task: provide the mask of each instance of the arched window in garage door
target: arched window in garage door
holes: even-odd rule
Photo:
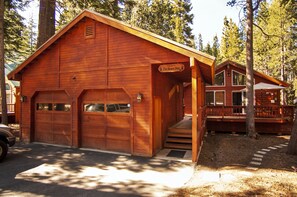
[[[86,90],[81,99],[82,106],[81,119],[81,147],[98,149],[122,152],[131,153],[131,143],[130,139],[131,131],[131,110],[130,97],[126,94],[124,90],[120,89],[110,89],[106,90]]]
[[[34,106],[35,110],[34,140],[33,141],[53,144],[66,145],[70,146],[72,141],[71,126],[72,122],[71,113],[71,104],[70,99],[67,94],[63,91],[46,91],[42,92],[38,92],[35,98]]]

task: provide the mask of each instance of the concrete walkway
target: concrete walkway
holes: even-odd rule
[[[5,161],[0,164],[1,168],[0,177],[0,196],[167,196],[173,193],[177,189],[183,186],[192,176],[194,172],[194,164],[189,162],[183,162],[154,158],[148,158],[97,152],[38,144],[29,144],[27,145],[17,145],[11,148]]]

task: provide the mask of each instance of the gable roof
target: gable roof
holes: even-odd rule
[[[259,77],[263,78],[272,82],[273,83],[277,84],[284,87],[288,87],[289,85],[289,84],[285,82],[272,77],[262,73],[254,70],[254,75],[258,76]],[[235,67],[244,71],[246,70],[246,66],[243,65],[236,62],[230,60],[226,60],[226,61],[216,66],[215,70],[219,70],[219,69],[228,65],[231,65]]]
[[[55,42],[64,34],[74,26],[85,17],[87,17],[112,27],[128,33],[148,41],[163,47],[181,54],[186,56],[195,58],[199,62],[200,62],[199,66],[201,67],[203,77],[206,82],[212,83],[214,79],[214,71],[215,59],[214,57],[182,44],[176,42],[158,35],[136,27],[132,26],[120,21],[95,12],[87,10],[85,10],[75,18],[67,25],[54,35],[46,42],[39,48],[27,59],[8,75],[8,78],[12,80],[20,80],[19,75],[26,66],[30,64],[33,60],[43,52],[51,45]]]

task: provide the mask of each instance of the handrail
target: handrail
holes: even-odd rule
[[[294,112],[294,106],[287,106],[281,105],[283,106],[254,106],[255,118],[279,118],[283,119],[288,118],[292,118],[293,120]],[[245,106],[207,106],[206,111],[206,115],[209,116],[218,116],[222,118],[226,116],[238,116],[245,117],[246,115],[246,111]]]

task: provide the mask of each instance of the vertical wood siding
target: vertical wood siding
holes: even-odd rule
[[[31,122],[35,123],[30,114],[34,113],[31,110],[34,104],[31,100],[34,94],[38,91],[65,90],[69,95],[72,106],[71,112],[72,114],[71,133],[72,135],[71,146],[87,146],[85,141],[81,139],[81,133],[90,138],[94,137],[93,141],[88,141],[90,147],[96,146],[96,139],[100,141],[102,135],[94,131],[95,127],[107,127],[109,134],[107,135],[105,148],[119,151],[130,152],[135,155],[139,155],[152,156],[152,142],[151,138],[152,132],[152,92],[151,65],[154,64],[178,62],[187,62],[188,58],[177,53],[161,47],[116,29],[92,20],[85,18],[77,24],[65,34],[53,45],[28,66],[22,75],[22,95],[28,96],[28,101],[22,104],[22,118],[21,116],[23,137],[28,141],[32,138],[31,129],[33,132]],[[94,115],[85,116],[81,114],[82,98],[85,90],[104,90],[107,89],[123,89],[131,99],[131,103],[133,111],[131,111],[131,119],[118,116],[105,117],[104,121],[106,125],[100,124],[102,117]],[[131,126],[129,140],[126,134],[121,136],[121,127],[107,126],[112,125],[119,118],[126,127],[129,121]],[[94,24],[95,30],[95,34],[94,38],[85,38],[85,27]],[[95,125],[91,124],[88,125],[88,130],[83,128],[89,119],[98,120]],[[143,93],[143,100],[140,104],[135,100],[138,93]],[[117,143],[114,147],[115,136],[122,137],[123,145]],[[171,84],[171,82],[165,80],[164,82]],[[129,142],[131,149],[127,147]],[[102,148],[99,144],[97,148]],[[173,122],[171,119],[167,122]],[[112,96],[108,99],[112,100]]]

